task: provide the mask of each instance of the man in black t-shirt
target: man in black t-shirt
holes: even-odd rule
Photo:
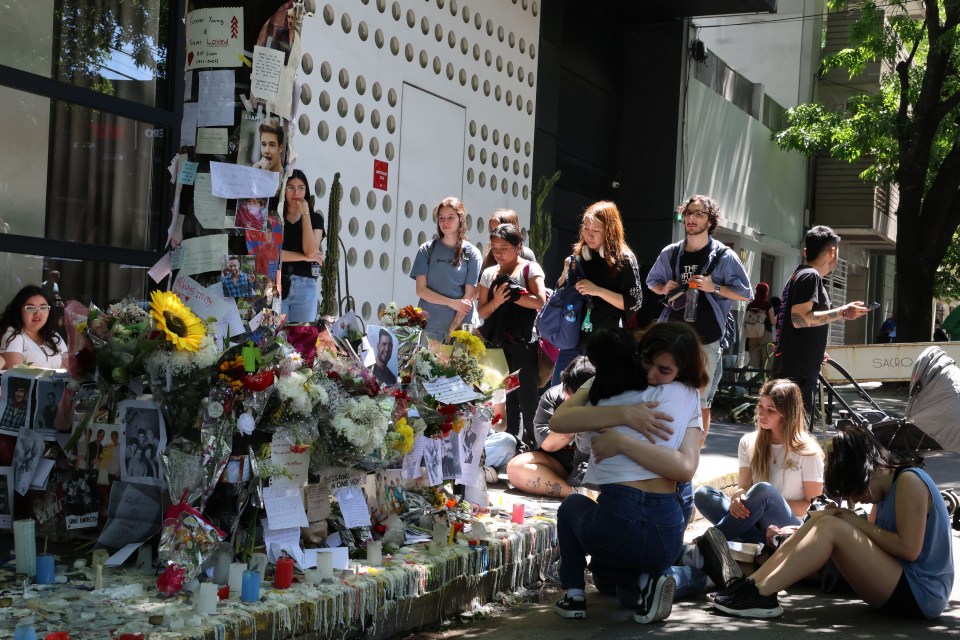
[[[869,312],[862,301],[851,302],[832,310],[831,303],[822,279],[834,271],[838,261],[840,237],[829,227],[820,225],[809,230],[804,239],[804,263],[798,266],[783,290],[783,302],[777,321],[775,374],[793,380],[800,387],[805,409],[809,416],[812,412],[814,392],[817,384],[819,371],[824,359],[829,330],[828,324],[837,320],[853,320]]]

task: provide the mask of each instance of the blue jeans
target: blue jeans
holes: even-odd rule
[[[495,468],[499,472],[505,469],[507,463],[516,455],[517,449],[517,441],[515,437],[509,433],[496,431],[491,429],[487,436],[484,445],[485,455],[485,465]]]
[[[783,526],[800,525],[800,520],[794,516],[790,506],[774,486],[765,482],[760,482],[753,485],[743,496],[743,503],[751,514],[746,518],[735,518],[729,514],[730,500],[720,491],[711,487],[702,487],[696,491],[694,500],[697,508],[704,517],[716,526],[727,539],[755,543],[764,543],[766,530],[769,525]]]
[[[586,555],[590,555],[593,564],[614,570],[616,582],[631,581],[635,584],[641,573],[662,573],[678,556],[682,547],[685,523],[677,493],[653,493],[618,484],[601,485],[601,492],[597,502],[579,494],[572,494],[565,499],[558,510],[558,538],[561,558],[559,574],[562,588],[585,588]]]
[[[665,574],[674,577],[676,583],[674,596],[675,600],[699,595],[706,592],[708,577],[702,570],[694,567],[676,565],[668,568]]]
[[[577,348],[569,349],[560,350],[555,365],[553,376],[551,382],[551,386],[555,386],[561,383],[560,375],[563,371],[576,357],[585,353],[585,351]]]
[[[317,282],[316,278],[291,275],[289,291],[284,293],[284,297],[281,303],[281,313],[286,315],[286,322],[291,323],[312,323],[316,321],[318,313],[318,301]]]

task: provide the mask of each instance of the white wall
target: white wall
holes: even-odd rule
[[[369,321],[386,302],[416,303],[413,281],[405,276],[418,246],[437,232],[432,213],[437,202],[449,195],[460,197],[466,205],[470,225],[469,240],[486,248],[488,215],[498,208],[516,209],[525,227],[529,222],[540,11],[540,0],[436,0],[416,3],[381,0],[334,0],[318,3],[317,14],[303,21],[304,60],[297,78],[304,87],[290,145],[297,155],[296,165],[314,182],[319,208],[326,214],[329,186],[335,172],[340,172],[343,188],[341,236],[348,250],[340,266],[349,268],[351,288],[359,313]],[[448,158],[451,148],[458,150],[439,182],[425,164],[401,159],[422,157],[432,146]],[[373,160],[387,161],[389,174],[386,192],[373,187]],[[417,126],[404,127],[403,105],[418,104]],[[427,99],[406,100],[413,93]]]
[[[822,22],[825,0],[779,0],[777,14],[738,15],[720,18],[698,18],[693,22],[700,27],[699,36],[708,48],[739,73],[754,83],[763,83],[766,93],[786,109],[811,99],[814,74],[818,65]]]

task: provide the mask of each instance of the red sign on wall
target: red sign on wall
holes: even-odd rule
[[[374,188],[386,191],[388,187],[388,163],[380,160],[374,160],[373,185]]]

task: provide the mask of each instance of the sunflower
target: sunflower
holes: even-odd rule
[[[176,294],[169,292],[154,291],[151,295],[151,316],[156,320],[158,329],[164,333],[167,340],[173,344],[178,350],[195,352],[199,349],[201,341],[207,331],[204,324],[189,308],[185,307]]]

